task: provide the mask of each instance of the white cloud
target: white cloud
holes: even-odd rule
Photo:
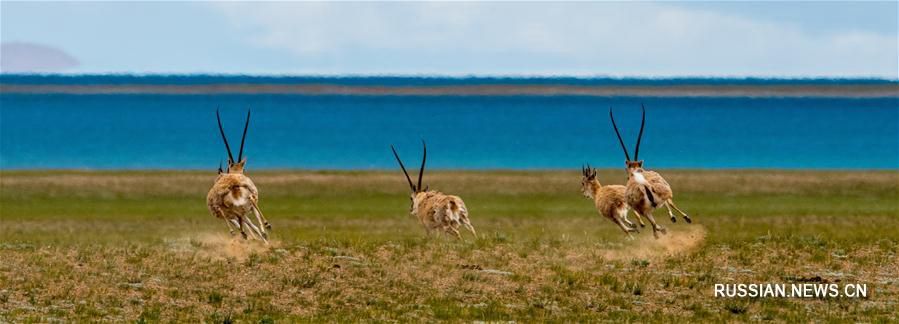
[[[870,31],[837,30],[811,34],[789,22],[771,22],[723,13],[656,3],[475,3],[466,2],[374,3],[318,2],[314,3],[272,2],[261,3],[218,2],[208,4],[225,15],[238,33],[254,46],[289,51],[297,57],[298,71],[320,73],[515,74],[554,74],[652,76],[826,76],[830,77],[871,76],[897,79],[897,37]]]

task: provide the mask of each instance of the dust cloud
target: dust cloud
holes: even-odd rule
[[[245,240],[239,237],[221,233],[199,233],[173,240],[168,240],[170,249],[176,252],[193,254],[198,257],[220,260],[233,259],[240,261],[246,260],[250,255],[266,253],[275,247],[278,243],[272,241],[267,245],[261,241],[251,239]]]
[[[681,227],[674,229],[669,228],[666,235],[662,235],[657,240],[651,234],[651,228],[638,235],[635,235],[636,239],[625,243],[623,248],[611,250],[606,250],[600,253],[605,259],[610,260],[639,259],[660,259],[668,257],[680,255],[694,250],[700,246],[704,241],[706,236],[706,231],[704,227],[697,225],[693,225],[686,227]]]

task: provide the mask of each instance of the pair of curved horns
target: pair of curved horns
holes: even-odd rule
[[[242,155],[244,147],[245,140],[250,119],[250,111],[248,108],[247,115],[244,129],[239,150],[239,154],[237,160],[234,160],[229,144],[224,131],[220,117],[219,111],[217,108],[216,115],[219,129],[227,151],[229,159],[229,165],[233,163],[237,163],[242,161]]]
[[[421,190],[422,186],[422,177],[424,172],[426,160],[427,152],[426,145],[423,139],[422,141],[423,147],[423,157],[419,173],[418,178],[417,186],[413,184],[409,175],[405,168],[403,163],[397,153],[394,146],[391,144],[391,149],[405,176],[412,191],[413,192],[417,192]]]
[[[638,160],[639,149],[644,129],[645,123],[645,108],[643,104],[641,104],[642,116],[641,125],[636,144],[635,151],[634,161]],[[628,151],[621,137],[613,116],[612,108],[610,106],[609,112],[610,118],[618,139],[621,146],[628,161],[632,161],[629,156]]]

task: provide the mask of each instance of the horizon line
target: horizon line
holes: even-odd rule
[[[143,94],[176,95],[224,94],[265,95],[350,95],[373,96],[552,96],[635,97],[760,97],[879,98],[899,98],[899,84],[890,82],[878,83],[776,83],[770,84],[758,83],[740,84],[726,83],[662,84],[600,84],[584,85],[541,83],[454,84],[444,85],[387,85],[369,84],[357,85],[318,83],[257,83],[147,84],[120,83],[116,84],[102,83],[98,84],[56,83],[43,84],[26,82],[21,84],[0,84],[0,94],[59,94],[128,95]]]
[[[628,75],[602,74],[554,74],[532,73],[486,74],[461,73],[457,74],[423,73],[243,73],[221,72],[79,72],[8,72],[0,71],[0,76],[5,77],[74,77],[97,76],[124,77],[187,77],[196,76],[219,77],[252,77],[275,78],[421,78],[466,79],[476,78],[491,79],[581,79],[585,80],[596,79],[626,80],[630,79],[643,80],[681,80],[685,79],[726,80],[863,80],[895,82],[899,83],[899,77],[893,78],[881,76],[825,76],[797,75],[793,76],[777,75],[772,76],[750,75]]]

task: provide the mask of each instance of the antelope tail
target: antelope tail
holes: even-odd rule
[[[655,198],[653,193],[651,189],[648,185],[644,185],[644,190],[649,201],[652,207],[655,208],[657,207],[657,203],[655,202]]]

